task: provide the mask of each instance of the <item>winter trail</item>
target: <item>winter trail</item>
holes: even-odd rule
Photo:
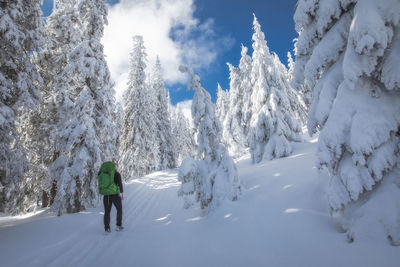
[[[295,144],[293,156],[252,165],[247,155],[238,161],[238,169],[243,185],[242,195],[237,202],[226,202],[212,212],[205,214],[198,208],[183,209],[183,200],[177,197],[177,192],[180,184],[177,180],[177,170],[157,172],[136,180],[130,181],[124,185],[125,197],[123,204],[123,224],[125,228],[122,232],[115,231],[115,208],[112,209],[111,217],[112,233],[105,234],[103,228],[103,207],[101,202],[98,207],[81,213],[56,217],[46,212],[22,220],[17,217],[0,217],[0,256],[5,266],[272,266],[397,266],[400,259],[399,248],[370,241],[348,243],[338,223],[330,217],[324,193],[328,180],[326,173],[318,174],[314,166],[314,157],[316,146],[316,139],[308,142]]]
[[[176,199],[176,206],[180,209],[182,205],[176,196],[176,192],[179,185],[176,178],[176,172],[159,172],[134,181],[129,182],[125,185],[126,191],[123,203],[123,210],[124,214],[123,221],[125,228],[122,232],[115,231],[115,207],[113,207],[111,215],[112,233],[108,234],[104,232],[102,223],[103,213],[102,203],[99,204],[98,208],[90,211],[74,215],[69,215],[57,218],[51,218],[54,220],[61,218],[80,216],[79,222],[74,222],[76,228],[71,232],[65,232],[54,229],[51,234],[59,235],[60,241],[49,244],[30,253],[26,256],[22,257],[17,261],[17,265],[24,266],[28,265],[32,266],[90,266],[96,262],[101,265],[116,264],[115,259],[123,247],[129,247],[129,243],[135,240],[135,232],[140,225],[145,225],[151,222],[155,218],[157,213],[164,210],[168,211],[168,206],[171,206],[171,199]],[[48,257],[42,258],[37,257],[37,254],[48,254]],[[167,199],[168,205],[163,204]],[[47,236],[46,232],[43,237]]]

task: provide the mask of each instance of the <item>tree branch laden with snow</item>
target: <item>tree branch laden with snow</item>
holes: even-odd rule
[[[300,86],[304,83],[313,89],[313,99],[309,115],[308,126],[310,134],[320,131],[317,155],[319,168],[328,168],[330,176],[328,198],[331,209],[343,213],[342,225],[347,232],[349,240],[361,240],[368,237],[384,241],[389,237],[391,244],[400,245],[400,222],[399,137],[400,121],[398,115],[400,111],[399,78],[399,63],[393,61],[399,58],[400,45],[399,38],[400,6],[397,0],[374,1],[370,0],[321,0],[310,1],[300,0],[294,17],[299,35],[296,45],[296,60],[293,72],[293,84]]]

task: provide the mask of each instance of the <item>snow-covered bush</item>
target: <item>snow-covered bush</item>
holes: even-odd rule
[[[207,201],[212,197],[208,196],[204,195],[211,191],[200,187],[209,186],[209,181],[203,181],[204,176],[200,174],[200,170],[197,161],[192,158],[188,157],[182,161],[179,169],[178,178],[182,185],[178,192],[178,196],[183,196],[184,200],[184,208],[188,208],[196,202],[194,200],[198,201],[202,207],[208,205]],[[192,199],[194,195],[195,199]]]
[[[179,71],[186,72],[190,75],[190,81],[187,88],[192,87],[195,92],[192,104],[192,115],[195,127],[197,130],[198,147],[196,160],[190,158],[183,161],[180,170],[178,178],[182,185],[178,193],[181,196],[186,196],[195,195],[195,200],[200,203],[202,209],[213,208],[219,205],[219,203],[225,199],[236,200],[240,192],[240,182],[237,173],[236,167],[226,148],[221,143],[221,126],[215,114],[214,106],[211,101],[211,95],[201,86],[200,79],[190,68],[181,66]],[[185,206],[187,207],[191,204],[188,197],[185,197]]]
[[[400,96],[399,92],[400,72],[399,58],[400,54],[400,3],[396,0],[373,1],[369,0],[330,0],[310,1],[300,0],[294,16],[299,37],[296,43],[296,59],[292,83],[298,87],[304,85],[313,88],[313,99],[308,120],[308,128],[310,134],[320,131],[317,156],[319,168],[327,167],[330,175],[328,198],[331,209],[343,213],[343,226],[350,240],[359,240],[370,237],[386,240],[388,236],[392,244],[400,245],[400,196],[399,162]]]

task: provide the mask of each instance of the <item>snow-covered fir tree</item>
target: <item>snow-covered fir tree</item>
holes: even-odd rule
[[[36,67],[33,63],[33,57],[44,44],[44,25],[41,17],[40,0],[14,0],[12,1],[2,1],[0,7],[0,100],[0,200],[0,211],[6,211],[15,213],[24,211],[29,203],[31,190],[28,180],[23,178],[28,168],[28,163],[25,150],[20,139],[21,135],[26,135],[24,122],[32,110],[37,107],[41,97],[39,87],[42,83],[42,79]],[[27,188],[28,195],[24,195]]]
[[[221,122],[222,122],[223,131],[222,133],[224,142],[225,142],[229,151],[233,155],[239,155],[245,151],[246,138],[244,134],[244,128],[241,123],[243,118],[243,99],[244,101],[243,92],[243,87],[241,87],[242,78],[239,69],[235,67],[228,63],[228,65],[230,72],[230,87],[229,94],[227,94],[226,98],[229,98],[224,118]]]
[[[82,28],[81,21],[79,17],[78,0],[57,0],[59,1],[54,1],[55,5],[51,14],[46,20],[48,42],[45,48],[40,55],[38,65],[40,66],[46,89],[45,92],[52,96],[55,91],[59,91],[54,87],[55,76],[60,75],[64,69],[67,63],[69,54],[82,40]]]
[[[80,59],[80,64],[85,65],[83,74],[86,76],[86,82],[89,88],[98,95],[94,97],[96,105],[94,117],[98,128],[97,134],[101,142],[102,161],[116,159],[118,154],[117,145],[117,140],[119,136],[119,130],[116,126],[117,116],[117,112],[114,88],[110,77],[110,73],[105,59],[103,46],[100,42],[104,32],[104,26],[108,23],[107,18],[108,11],[106,1],[90,0],[80,0],[79,8],[84,31],[82,37],[86,40],[80,47],[87,48],[86,52],[79,53]]]
[[[122,104],[117,102],[116,105],[116,110],[114,115],[115,119],[115,123],[116,127],[118,130],[118,136],[116,146],[118,150],[117,153],[116,157],[113,159],[117,161],[115,162],[119,162],[119,160],[120,155],[119,151],[121,144],[121,140],[122,130],[124,122],[123,120],[124,116],[123,106]]]
[[[196,159],[188,158],[184,160],[180,168],[178,178],[182,183],[181,187],[178,194],[184,197],[185,203],[185,207],[189,207],[193,202],[191,197],[195,196],[195,201],[200,203],[202,209],[211,208],[215,208],[223,199],[236,200],[240,192],[240,181],[237,174],[236,166],[229,154],[226,148],[222,145],[221,138],[221,127],[218,119],[215,114],[215,109],[209,93],[201,86],[200,79],[190,68],[181,66],[179,71],[186,72],[190,75],[190,81],[187,88],[192,88],[195,92],[191,108],[194,125],[197,131],[198,148]]]
[[[60,87],[63,76],[63,71],[68,61],[68,56],[71,52],[82,40],[81,23],[77,6],[77,0],[59,0],[54,2],[55,5],[51,14],[46,20],[46,44],[44,48],[36,58],[36,64],[39,69],[44,82],[41,88],[42,100],[39,106],[30,116],[27,128],[29,132],[28,137],[24,141],[24,145],[28,148],[31,167],[27,175],[27,179],[35,182],[36,197],[41,200],[42,206],[47,207],[53,202],[56,184],[50,177],[49,167],[53,162],[57,156],[55,149],[55,141],[52,137],[52,134],[56,128],[57,121],[64,119],[59,112],[64,109],[60,108],[64,102],[64,97],[69,87]],[[68,112],[68,108],[63,110]]]
[[[241,58],[239,63],[240,77],[240,83],[239,92],[238,96],[242,95],[243,99],[238,98],[237,100],[240,101],[238,104],[231,102],[230,107],[234,106],[232,111],[240,120],[239,124],[242,127],[244,136],[246,137],[244,141],[247,147],[248,143],[247,137],[249,132],[251,119],[252,115],[252,102],[251,97],[253,90],[253,85],[251,80],[252,60],[248,54],[248,48],[242,45],[241,52]],[[233,99],[237,97],[232,96]]]
[[[156,108],[155,104],[156,100],[151,87],[146,84],[146,79],[145,70],[147,57],[142,36],[133,36],[133,48],[130,57],[130,69],[128,87],[124,97],[124,119],[121,137],[120,152],[120,163],[121,173],[124,179],[135,178],[145,175],[157,169],[159,165],[159,145],[157,140],[156,123]]]
[[[196,153],[196,147],[195,134],[188,119],[183,113],[179,103],[178,103],[177,107],[170,112],[172,112],[171,116],[172,130],[173,136],[176,141],[175,142],[176,147],[175,148],[177,155],[177,166],[179,166],[185,158],[190,157],[195,157]]]
[[[270,159],[287,156],[291,154],[292,150],[291,141],[300,141],[301,126],[299,122],[295,104],[298,99],[292,99],[297,95],[290,86],[287,79],[287,73],[283,70],[282,65],[276,55],[270,53],[263,33],[256,17],[254,16],[253,52],[252,59],[251,82],[253,84],[252,101],[253,105],[251,123],[251,128],[249,134],[249,142],[252,161],[256,163],[260,162],[263,158]]]
[[[282,64],[277,54],[273,53],[274,59],[274,65],[277,69],[278,73],[283,74],[282,79],[283,77],[284,88],[288,88],[286,91],[288,101],[291,108],[290,112],[293,117],[303,125],[306,124],[307,116],[307,109],[302,92],[298,92],[290,85],[290,81],[291,80],[287,79],[288,75],[288,70],[284,64]]]
[[[291,81],[293,73],[294,66],[294,62],[291,52],[289,52],[287,53],[288,61],[288,65],[287,78],[290,82]]]
[[[216,115],[220,122],[222,122],[224,121],[228,111],[229,105],[229,93],[221,88],[220,84],[218,82],[217,87],[217,91],[216,110]]]
[[[295,85],[294,87],[298,93],[301,98],[301,100],[304,104],[305,108],[304,111],[308,113],[308,110],[311,104],[312,98],[312,93],[310,89],[304,84],[298,85],[300,84],[294,84]],[[289,68],[287,72],[287,77],[288,81],[292,84],[293,78],[294,64],[295,66],[292,56],[293,55],[289,52],[287,53],[288,57],[288,66]],[[303,118],[302,118],[304,123],[306,122],[307,118],[307,117]]]
[[[310,135],[320,130],[317,155],[319,167],[327,167],[330,175],[328,197],[331,209],[343,213],[342,225],[347,232],[349,240],[361,240],[366,236],[389,240],[396,245],[400,245],[400,171],[399,166],[400,90],[400,5],[398,0],[371,1],[363,0],[345,1],[341,0],[309,1],[299,0],[294,18],[299,35],[296,45],[296,59],[293,83],[301,87],[303,83],[313,89],[313,99],[309,115],[308,126]]]
[[[22,212],[28,211],[32,204],[41,203],[42,207],[47,207],[49,204],[49,197],[51,188],[50,177],[50,173],[48,167],[49,163],[52,158],[53,154],[49,153],[51,151],[51,143],[48,142],[48,133],[42,127],[45,116],[43,112],[42,103],[33,112],[29,113],[20,129],[21,133],[21,140],[26,150],[29,163],[29,170],[25,173],[24,180],[24,194],[23,201],[20,203],[25,207],[21,209]]]
[[[172,131],[170,118],[170,114],[168,109],[169,101],[167,98],[167,92],[164,86],[163,73],[161,64],[158,56],[150,77],[150,87],[152,87],[154,93],[156,98],[156,111],[155,109],[156,117],[156,137],[158,142],[159,152],[159,166],[156,168],[162,170],[167,168],[171,169],[176,167],[176,159],[177,157],[175,149],[175,140],[172,135]]]
[[[82,27],[82,41],[68,54],[68,62],[56,83],[56,87],[61,90],[56,97],[61,104],[57,121],[56,129],[51,137],[55,140],[57,157],[51,166],[52,179],[56,182],[56,193],[51,208],[59,214],[66,212],[76,212],[95,205],[98,201],[97,184],[97,173],[103,161],[112,160],[117,154],[116,145],[118,132],[114,123],[115,116],[115,105],[114,92],[111,84],[109,71],[103,53],[103,47],[100,42],[104,30],[104,26],[107,22],[107,9],[105,1],[82,0],[77,3]]]

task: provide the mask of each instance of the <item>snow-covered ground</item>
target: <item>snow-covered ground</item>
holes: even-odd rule
[[[330,217],[324,191],[329,179],[325,173],[319,174],[314,166],[314,156],[316,148],[316,139],[308,142],[295,144],[293,155],[287,158],[263,162],[253,166],[248,156],[241,158],[237,165],[244,189],[238,201],[225,203],[215,210],[205,216],[198,208],[183,209],[183,200],[176,195],[180,184],[177,180],[177,170],[165,172],[158,172],[125,184],[124,216],[123,221],[125,228],[121,233],[114,230],[109,234],[105,234],[103,228],[102,202],[97,208],[76,214],[57,217],[45,210],[30,216],[14,217],[0,216],[0,252],[1,266],[186,266],[369,266],[400,266],[400,248],[376,242],[367,238],[360,242],[348,243],[339,223]],[[112,209],[112,224],[115,224],[115,208]]]

